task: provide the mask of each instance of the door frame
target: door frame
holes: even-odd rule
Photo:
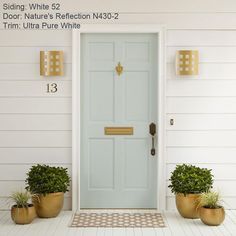
[[[157,143],[157,186],[157,210],[161,211],[166,209],[166,174],[165,169],[166,169],[165,132],[165,125],[166,93],[165,52],[165,28],[163,25],[149,24],[90,24],[86,25],[82,25],[80,30],[73,30],[72,33],[72,211],[80,211],[80,173],[79,169],[80,163],[81,128],[80,105],[81,101],[80,86],[81,67],[80,63],[81,57],[81,34],[86,33],[142,33],[140,34],[150,33],[157,34],[157,60],[158,64],[157,89],[158,96],[157,107],[157,119],[158,117],[157,132],[158,136]]]

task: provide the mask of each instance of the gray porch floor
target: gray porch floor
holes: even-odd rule
[[[71,236],[115,236],[169,236],[167,235],[181,236],[236,236],[236,210],[226,210],[226,218],[223,224],[217,227],[212,227],[202,224],[200,220],[190,220],[181,218],[176,211],[172,211],[164,212],[163,214],[167,227],[154,229],[152,228],[72,228],[68,227],[69,222],[71,221],[72,213],[71,211],[63,211],[57,218],[47,219],[35,219],[31,225],[15,225],[11,220],[9,211],[0,211],[0,236],[13,236],[17,235],[28,236],[49,236],[53,235],[62,236],[66,235]]]

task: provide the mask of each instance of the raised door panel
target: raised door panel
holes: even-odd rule
[[[91,42],[90,44],[89,42],[90,56],[90,60],[93,61],[100,61],[98,62],[105,61],[113,61],[114,59],[114,43],[112,42]]]
[[[89,181],[89,190],[108,189],[113,189],[114,187],[114,163],[115,165],[114,158],[114,143],[113,139],[90,139],[89,144],[89,171],[88,175]]]
[[[145,61],[149,61],[149,42],[126,42],[125,45],[125,58],[126,60],[131,62],[134,61],[141,62]]]
[[[133,190],[138,189],[147,189],[148,187],[149,164],[149,156],[147,151],[148,149],[148,143],[147,139],[126,139],[125,142],[125,166],[124,171],[125,169],[124,178],[124,189],[130,190],[133,189]]]
[[[90,77],[90,104],[88,104],[90,108],[90,121],[112,121],[114,118],[114,105],[113,107],[114,100],[113,96],[114,92],[114,85],[113,72],[102,72],[98,71],[100,72],[91,72],[89,73]]]
[[[148,121],[149,119],[149,98],[150,94],[149,89],[149,73],[147,72],[126,72],[125,75],[125,108],[126,106],[125,113],[126,113],[125,117],[127,121]]]

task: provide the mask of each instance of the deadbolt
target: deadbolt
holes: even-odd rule
[[[154,144],[156,132],[156,124],[155,123],[151,123],[149,126],[149,133],[151,134],[152,138],[152,142],[151,155],[154,156],[155,156],[156,151],[155,148],[155,144]]]
[[[156,127],[155,123],[151,123],[149,126],[149,132],[153,137],[156,133]]]

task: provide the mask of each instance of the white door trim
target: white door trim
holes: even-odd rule
[[[154,24],[114,24],[110,25],[102,24],[104,25],[91,24],[89,25],[82,25],[81,30],[73,30],[72,37],[72,53],[73,51],[72,60],[72,210],[76,211],[80,210],[80,175],[79,171],[80,161],[80,142],[81,136],[80,121],[81,123],[80,114],[80,104],[81,100],[80,95],[80,60],[81,56],[80,52],[81,38],[81,33],[155,33],[158,35],[157,46],[158,77],[157,90],[158,95],[157,110],[158,123],[157,126],[158,131],[157,152],[157,204],[157,210],[165,210],[166,206],[166,175],[165,171],[166,167],[165,128],[165,95],[166,91],[165,62],[165,28],[162,26]]]

